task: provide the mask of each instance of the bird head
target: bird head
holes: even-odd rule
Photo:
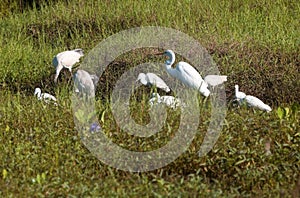
[[[142,73],[141,72],[138,76],[137,81],[136,79],[136,83],[140,81],[143,85],[147,85],[147,83],[148,83],[146,78],[146,74]]]
[[[171,50],[170,49],[163,52],[157,53],[154,55],[164,55],[168,57],[168,60],[166,60],[166,64],[168,65],[172,65],[175,61],[175,53]]]
[[[34,95],[39,95],[41,93],[41,89],[39,88],[35,88]]]

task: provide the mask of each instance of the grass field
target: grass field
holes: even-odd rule
[[[0,197],[56,196],[100,196],[163,197],[167,196],[214,197],[300,197],[300,132],[299,128],[300,58],[300,3],[296,0],[257,1],[259,0],[203,1],[192,0],[147,2],[143,1],[107,1],[71,1],[59,1],[19,9],[11,8],[3,1],[1,5],[0,34],[0,157]],[[118,170],[108,166],[97,159],[83,144],[75,128],[70,96],[72,87],[68,82],[67,72],[61,75],[59,85],[54,85],[53,80],[55,72],[52,62],[53,56],[62,51],[77,48],[83,48],[86,54],[105,38],[126,29],[141,26],[158,26],[174,28],[185,33],[199,41],[208,51],[216,62],[221,73],[228,75],[228,82],[225,83],[228,106],[226,118],[221,134],[214,148],[204,158],[199,158],[197,154],[209,122],[205,117],[209,115],[209,111],[202,108],[197,135],[187,151],[168,166],[150,172],[134,173]],[[124,133],[114,124],[108,103],[103,102],[118,77],[128,68],[147,61],[148,49],[141,49],[126,54],[114,62],[100,83],[98,91],[100,96],[97,106],[103,113],[98,116],[105,119],[104,125],[105,133],[115,141],[126,148],[134,150],[151,150],[167,143],[176,131],[169,133],[167,128],[160,135],[147,139],[138,139]],[[273,111],[269,114],[246,108],[238,108],[233,104],[234,84],[239,84],[243,91],[260,98],[272,107]],[[44,104],[32,95],[36,86],[58,97],[59,107]],[[136,110],[143,106],[143,101],[132,106],[132,117],[142,123],[148,120],[147,114]],[[168,112],[169,126],[177,128],[178,112]],[[146,97],[147,89],[139,91]]]

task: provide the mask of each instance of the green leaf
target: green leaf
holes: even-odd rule
[[[39,183],[37,184],[41,184],[41,179],[40,174],[37,174],[36,181]]]
[[[101,118],[101,122],[104,123],[104,117],[106,112],[105,109],[102,113]]]
[[[2,178],[5,179],[7,177],[8,173],[6,169],[3,169],[2,172]]]
[[[283,108],[279,107],[278,107],[277,111],[277,115],[281,121],[281,118],[282,120],[284,116],[284,112]]]
[[[284,108],[285,112],[285,116],[289,116],[290,111],[291,110],[287,107]]]

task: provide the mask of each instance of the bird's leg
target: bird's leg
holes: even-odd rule
[[[55,74],[54,82],[57,83],[57,80],[61,70],[63,69],[63,66],[59,64],[58,65],[56,68],[56,76]]]
[[[71,75],[71,78],[69,78],[67,84],[69,85],[72,78],[72,68],[70,67],[68,67],[68,69]]]

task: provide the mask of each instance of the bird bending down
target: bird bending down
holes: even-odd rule
[[[166,60],[165,65],[167,72],[172,76],[176,78],[182,82],[184,84],[189,87],[197,90],[203,95],[207,98],[210,94],[210,90],[208,89],[208,85],[215,86],[221,84],[226,81],[227,81],[227,76],[209,75],[203,80],[201,76],[194,67],[187,63],[182,61],[177,64],[175,68],[172,68],[173,63],[174,65],[175,59],[175,55],[173,51],[171,50],[167,50],[163,53],[159,53],[159,54],[163,54],[170,58]]]
[[[171,108],[174,109],[181,105],[181,104],[180,100],[172,96],[161,96],[157,93],[153,93],[152,96],[152,97],[149,101],[149,103],[151,107],[155,104],[161,104],[161,103],[166,105]]]
[[[75,91],[80,93],[88,97],[95,97],[95,87],[91,76],[87,71],[80,69],[79,69],[74,73],[73,77],[74,81],[75,88],[76,87]]]
[[[55,105],[57,105],[56,101],[58,100],[52,95],[47,93],[41,93],[41,89],[39,88],[35,88],[34,95],[37,96],[38,100],[43,100],[47,103],[50,103],[48,102],[53,101]]]
[[[83,51],[83,50],[79,48],[80,49],[69,50],[71,51],[66,51],[59,53],[54,57],[52,62],[54,67],[56,68],[56,72],[54,80],[56,83],[61,70],[65,67],[65,68],[69,69],[70,72],[72,72],[72,66],[79,62],[81,57],[84,56]]]
[[[264,111],[268,112],[272,111],[271,107],[270,106],[266,104],[258,98],[254,96],[248,95],[247,95],[243,92],[239,92],[238,87],[238,85],[235,85],[235,94],[236,98],[239,103],[240,104],[244,102],[249,106],[252,107],[257,108]]]
[[[149,73],[145,74],[144,73],[140,73],[137,78],[136,82],[139,81],[144,85],[151,86],[156,86],[156,87],[161,89],[165,91],[165,92],[169,92],[170,90],[170,89],[167,85],[160,77],[153,73]]]

